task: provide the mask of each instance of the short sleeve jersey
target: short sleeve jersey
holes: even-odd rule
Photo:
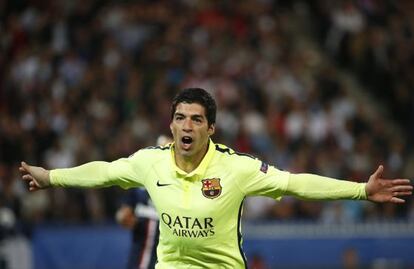
[[[120,159],[111,163],[107,171],[110,184],[120,185],[125,188],[140,186],[144,186],[149,194],[159,215],[160,223],[160,238],[157,252],[158,258],[157,269],[172,268],[246,268],[246,260],[241,246],[242,240],[240,222],[244,198],[250,195],[259,195],[271,197],[276,199],[283,195],[288,183],[289,173],[279,170],[248,155],[238,153],[223,145],[215,144],[210,139],[208,151],[201,163],[192,173],[186,173],[175,165],[173,144],[163,147],[153,147],[140,150],[128,158]]]

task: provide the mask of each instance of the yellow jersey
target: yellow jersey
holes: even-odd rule
[[[238,153],[223,145],[214,143],[210,139],[207,153],[195,171],[187,173],[176,166],[174,156],[174,143],[161,147],[151,147],[140,150],[128,158],[122,158],[112,162],[93,162],[73,168],[51,170],[51,182],[53,186],[88,187],[101,187],[117,185],[124,188],[145,187],[151,197],[160,219],[160,237],[157,252],[158,258],[157,269],[176,268],[247,268],[247,263],[242,249],[241,216],[245,197],[251,195],[260,195],[277,199],[284,195],[292,195],[306,199],[366,199],[365,184],[339,180],[308,174],[293,174],[278,169],[246,154]]]

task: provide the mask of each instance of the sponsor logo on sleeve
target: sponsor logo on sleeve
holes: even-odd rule
[[[262,161],[260,169],[260,171],[266,174],[268,170],[268,164]]]

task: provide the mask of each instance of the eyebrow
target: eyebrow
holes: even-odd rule
[[[200,119],[198,118],[204,119],[205,117],[203,115],[199,114],[194,114],[189,116],[191,117],[189,118],[196,119]],[[174,116],[181,116],[185,117],[187,115],[183,115],[185,114],[179,112],[175,112]]]
[[[192,115],[191,118],[194,119],[203,119],[205,118],[201,115],[197,114],[196,115]]]

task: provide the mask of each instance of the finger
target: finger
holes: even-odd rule
[[[40,187],[37,183],[37,182],[33,180],[29,182],[29,186],[31,187],[35,187],[39,188]]]
[[[22,167],[20,165],[19,170],[19,171],[24,172],[26,172],[26,170]]]
[[[380,178],[382,174],[384,169],[383,166],[384,165],[379,165],[377,169],[374,173],[373,176],[376,178]]]
[[[30,165],[29,165],[23,161],[21,163],[21,167],[18,169],[22,172],[30,173]]]
[[[25,174],[27,175],[22,176],[22,180],[23,179],[27,181],[32,181],[35,179],[29,174]]]
[[[30,166],[25,162],[23,161],[22,160],[21,165],[24,169],[29,170]]]
[[[401,191],[397,192],[393,192],[393,196],[407,196],[412,195],[412,191]]]
[[[32,180],[32,181],[29,182],[29,191],[35,191],[40,189],[40,188],[36,183],[36,182]]]
[[[409,191],[413,190],[413,186],[409,185],[397,185],[399,186],[395,186],[391,188],[391,191]]]
[[[31,192],[39,190],[39,188],[35,187],[29,187],[29,191]]]
[[[390,202],[400,204],[405,203],[405,200],[400,198],[394,197],[392,197],[390,201]]]
[[[391,181],[393,185],[411,185],[411,181],[408,179],[395,179]]]

